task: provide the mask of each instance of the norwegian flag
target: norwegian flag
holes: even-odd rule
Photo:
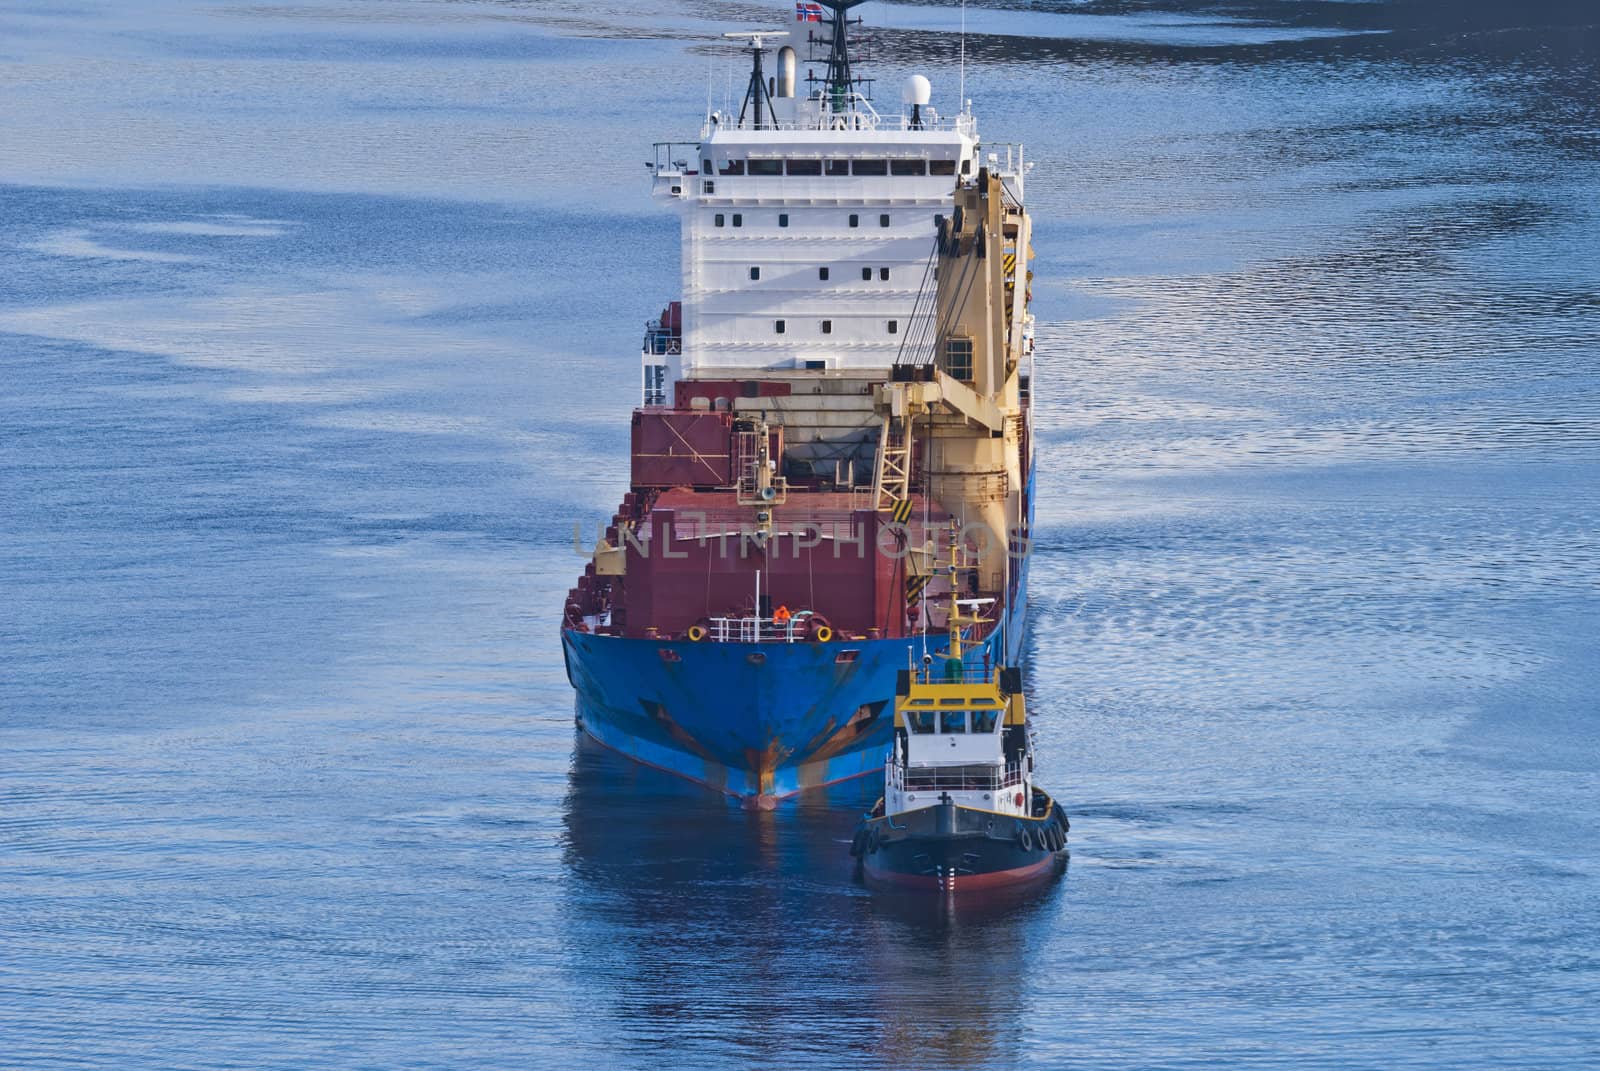
[[[812,3],[796,3],[796,20],[800,22],[823,22],[823,10],[820,4]]]

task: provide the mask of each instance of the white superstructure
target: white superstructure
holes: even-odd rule
[[[796,94],[794,49],[780,49],[777,74],[769,81],[762,76],[762,38],[785,34],[751,33],[750,38],[754,72],[740,115],[709,113],[697,142],[659,143],[654,164],[654,195],[680,212],[682,244],[682,322],[669,334],[653,324],[644,355],[645,405],[668,403],[675,380],[735,378],[754,372],[887,370],[902,352],[919,292],[931,287],[936,216],[949,212],[953,188],[982,167],[975,120],[966,105],[947,118],[929,106],[930,86],[920,75],[905,79],[900,114],[880,115],[858,90],[844,60],[806,96]],[[987,165],[1005,175],[1020,200],[1023,167],[1009,152]]]

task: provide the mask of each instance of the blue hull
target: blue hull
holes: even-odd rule
[[[821,643],[723,643],[634,639],[563,630],[562,639],[568,677],[577,693],[577,722],[597,741],[633,758],[738,797],[780,797],[881,770],[891,732],[896,673],[923,653],[921,638]],[[967,652],[969,664],[1017,664],[1024,630],[1026,572],[1004,626]],[[928,653],[943,652],[944,638],[929,638]],[[855,652],[853,660],[839,661],[844,652]]]

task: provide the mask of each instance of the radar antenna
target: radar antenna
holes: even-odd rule
[[[762,46],[765,38],[788,36],[788,31],[762,30],[723,33],[724,38],[743,40],[748,39],[753,62],[751,77],[740,112],[738,125],[743,128],[747,112],[754,107],[753,129],[763,129],[766,124],[763,118],[763,101],[765,104],[765,114],[770,118],[772,125],[776,127],[776,117],[773,109],[771,95],[763,73],[762,56],[765,50]]]
[[[851,21],[847,16],[849,9],[858,6],[867,0],[819,0],[821,6],[833,13],[831,18],[816,19],[831,30],[826,75],[824,79],[825,95],[829,100],[831,111],[837,114],[847,111],[856,81],[852,74],[850,61],[848,31]]]

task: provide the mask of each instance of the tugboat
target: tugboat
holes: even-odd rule
[[[922,666],[900,671],[894,710],[892,743],[885,762],[885,794],[860,822],[851,844],[859,875],[872,885],[949,892],[997,888],[1045,878],[1058,872],[1069,828],[1069,819],[1047,792],[1033,784],[1033,752],[1019,668],[969,664],[963,656],[963,630],[983,626],[983,600],[951,598],[948,649],[939,659],[925,654]],[[955,574],[958,545],[952,540],[950,571]]]

